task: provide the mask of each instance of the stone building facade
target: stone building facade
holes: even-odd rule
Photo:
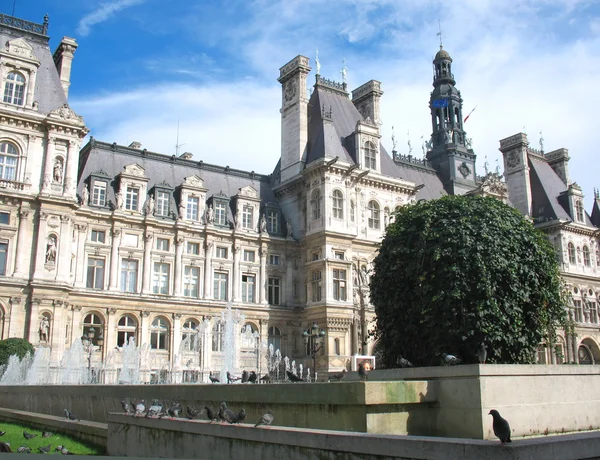
[[[92,336],[90,364],[118,360],[118,353],[129,341],[148,347],[145,366],[156,371],[172,368],[210,370],[222,367],[225,346],[235,346],[239,357],[238,368],[265,370],[265,346],[271,345],[299,364],[326,372],[348,367],[352,356],[372,354],[374,309],[369,300],[368,281],[377,246],[398,207],[450,193],[484,194],[507,200],[507,184],[513,204],[536,220],[527,202],[546,209],[535,193],[519,198],[535,181],[522,170],[507,167],[506,185],[497,173],[477,176],[474,152],[463,128],[462,101],[451,70],[452,58],[441,48],[434,60],[434,89],[430,96],[432,135],[422,159],[392,151],[390,155],[381,142],[379,106],[383,92],[379,81],[372,80],[349,93],[346,83],[327,80],[316,72],[312,93],[308,96],[309,59],[299,55],[281,68],[281,159],[270,175],[208,164],[188,153],[178,156],[149,152],[137,141],[127,146],[92,139],[80,148],[89,128],[67,103],[71,65],[77,43],[65,37],[52,56],[48,48],[48,21],[38,25],[4,15],[0,28],[5,47],[0,53],[0,68],[5,95],[0,105],[0,290],[1,338],[25,337],[37,347],[48,347],[55,363],[80,336]],[[562,246],[572,240],[577,254],[597,259],[597,244],[592,242],[600,215],[597,205],[591,218],[562,224],[548,235]],[[596,292],[596,264],[566,268],[579,292]],[[314,326],[327,333],[313,362],[312,341],[303,335]],[[525,138],[522,143],[502,141],[503,152],[519,151],[522,164],[528,151]],[[223,317],[237,319],[233,343],[227,338]],[[575,185],[565,186],[564,201],[582,194]],[[548,153],[543,159],[547,164],[562,164]],[[577,336],[570,347],[577,351],[582,337]],[[592,318],[582,306],[581,319]],[[566,163],[554,169],[566,174]]]

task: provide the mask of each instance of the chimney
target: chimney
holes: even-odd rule
[[[569,179],[568,162],[570,158],[568,154],[568,149],[564,148],[562,148],[546,153],[545,157],[551,167],[566,185],[569,185]]]
[[[504,176],[507,187],[510,201],[524,216],[532,216],[532,197],[531,184],[529,172],[530,170],[528,160],[528,148],[529,142],[526,134],[519,133],[510,137],[500,140],[500,151],[502,152],[504,161]]]
[[[142,145],[141,143],[137,141],[134,141],[130,143],[129,148],[137,149],[141,149]]]
[[[78,46],[75,39],[68,37],[64,37],[53,55],[54,62],[58,72],[65,95],[68,100],[68,96],[72,64],[74,53]]]
[[[363,119],[370,118],[372,122],[379,126],[381,125],[380,112],[380,99],[383,93],[380,82],[375,80],[371,80],[352,91],[352,101],[355,106],[363,118]]]

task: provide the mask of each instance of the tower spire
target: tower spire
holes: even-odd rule
[[[440,45],[440,50],[444,49],[443,48],[443,38],[440,19],[438,19],[438,31],[436,35],[437,36],[439,37]]]

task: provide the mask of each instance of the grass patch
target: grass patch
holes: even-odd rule
[[[11,450],[16,453],[18,448],[22,446],[27,446],[31,448],[31,454],[40,454],[39,447],[44,447],[51,445],[50,454],[62,454],[55,450],[58,445],[63,446],[70,452],[76,455],[105,455],[105,449],[70,437],[63,433],[54,433],[50,436],[46,438],[42,437],[43,431],[28,426],[0,421],[0,431],[5,431],[6,433],[0,437],[0,442],[10,443]],[[30,434],[38,436],[28,440],[24,437],[23,432],[25,431]]]

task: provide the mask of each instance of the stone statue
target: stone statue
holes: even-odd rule
[[[241,225],[241,213],[239,208],[238,210],[237,208],[236,213],[234,220],[234,225],[235,229],[239,229]]]
[[[55,182],[61,183],[62,182],[62,178],[63,168],[62,163],[58,158],[55,162],[53,170],[53,177]]]
[[[151,216],[154,215],[155,209],[155,202],[154,195],[152,194],[149,195],[148,202],[146,212],[146,214]]]
[[[293,235],[293,228],[291,218],[288,218],[287,221],[286,225],[287,229],[287,237],[292,237]]]
[[[209,205],[206,211],[206,222],[209,223],[213,223],[214,221],[214,210],[212,206],[213,205]]]
[[[117,209],[123,209],[124,201],[123,193],[119,190],[116,194],[116,205]]]
[[[316,51],[315,63],[316,65],[316,75],[320,75],[321,66],[320,61],[318,55],[318,48]]]
[[[46,251],[46,258],[45,262],[48,263],[55,263],[56,261],[56,237],[52,235],[48,238],[48,239]]]
[[[48,320],[46,316],[42,316],[39,327],[39,337],[40,341],[48,342],[49,332],[49,327],[50,325]]]
[[[84,207],[85,206],[88,204],[89,200],[89,192],[88,185],[84,183],[84,187],[82,191],[81,198],[81,203]]]
[[[178,215],[179,219],[181,220],[185,219],[185,205],[184,207],[183,203],[180,203],[178,210],[179,214]]]
[[[260,232],[262,233],[266,233],[267,231],[267,223],[265,215],[263,214],[260,221]]]

